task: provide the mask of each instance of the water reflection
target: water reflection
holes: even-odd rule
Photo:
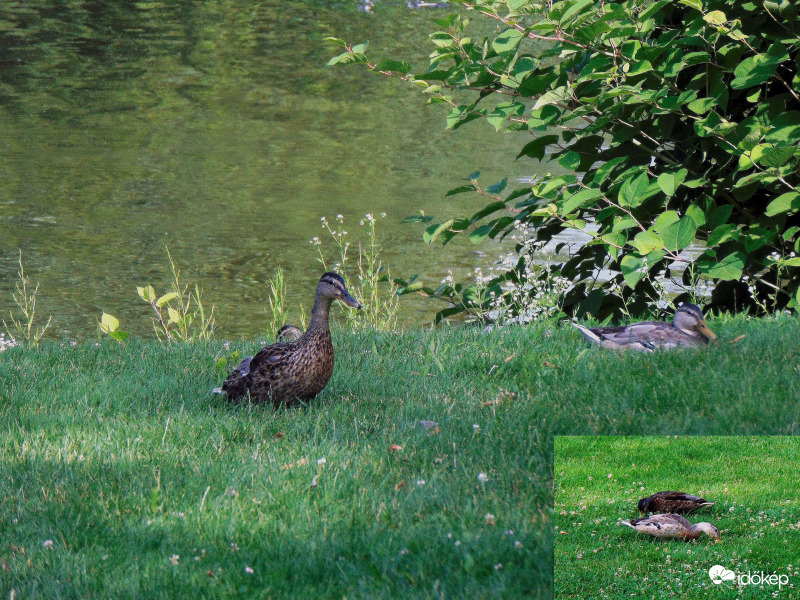
[[[307,241],[320,233],[318,218],[342,213],[351,229],[365,213],[388,212],[391,226],[379,231],[385,249],[384,262],[404,276],[416,272],[441,277],[448,268],[467,270],[477,261],[491,262],[494,250],[455,242],[446,250],[422,246],[420,229],[398,222],[420,208],[431,214],[469,214],[482,203],[466,196],[443,197],[466,174],[480,168],[488,179],[530,173],[532,165],[512,163],[522,141],[479,125],[454,133],[443,131],[443,112],[423,107],[423,99],[414,91],[359,69],[323,68],[333,51],[323,40],[329,35],[369,43],[378,56],[404,56],[423,66],[427,58],[426,34],[442,9],[409,10],[405,2],[378,2],[368,14],[355,1],[169,2],[54,1],[41,3],[5,2],[0,14],[0,103],[0,311],[10,310],[19,247],[30,277],[41,282],[40,310],[54,314],[52,332],[74,336],[94,333],[101,309],[115,314],[134,333],[148,333],[147,307],[140,303],[134,287],[148,283],[163,289],[169,277],[164,246],[168,246],[188,281],[197,281],[217,308],[221,336],[252,335],[263,329],[267,278],[281,265],[287,272],[291,306],[307,302],[321,269]],[[429,321],[433,305],[404,301],[404,323]]]

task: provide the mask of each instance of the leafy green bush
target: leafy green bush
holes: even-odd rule
[[[621,311],[643,312],[663,278],[679,276],[686,300],[699,278],[714,284],[710,303],[717,308],[763,312],[797,308],[800,298],[800,191],[800,151],[800,77],[798,73],[800,30],[796,6],[787,1],[683,0],[679,2],[640,0],[488,1],[460,2],[468,11],[436,22],[440,29],[429,36],[434,46],[427,69],[416,73],[409,64],[390,59],[371,61],[363,43],[356,46],[331,38],[345,49],[329,64],[363,62],[373,71],[420,86],[431,104],[448,105],[447,127],[454,130],[474,120],[485,120],[499,131],[527,134],[518,159],[555,159],[566,174],[542,176],[523,188],[510,189],[506,180],[490,186],[480,185],[477,174],[448,194],[475,192],[489,199],[478,213],[428,223],[424,239],[448,241],[464,233],[474,242],[504,238],[522,223],[535,241],[552,242],[558,233],[579,229],[592,239],[552,268],[541,270],[539,277],[562,276],[574,283],[564,301],[564,311],[603,318]],[[419,291],[455,302],[439,316],[456,313],[469,304],[470,287],[444,285],[432,290],[413,278],[404,282],[404,292]],[[467,12],[498,24],[493,35],[473,39],[467,35]],[[524,260],[495,279],[496,287],[524,278]],[[693,257],[685,250],[693,243],[702,247]]]

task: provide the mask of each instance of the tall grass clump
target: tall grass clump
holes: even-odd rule
[[[21,344],[37,345],[51,324],[52,316],[49,316],[43,327],[36,325],[36,306],[39,283],[31,290],[29,280],[25,274],[22,258],[21,249],[19,254],[17,280],[15,284],[15,290],[12,295],[14,303],[19,311],[16,316],[13,310],[9,312],[9,323],[2,321],[10,342],[6,342],[5,346]]]
[[[355,259],[348,255],[351,245],[348,231],[344,229],[344,217],[340,213],[336,217],[334,226],[325,216],[321,217],[322,227],[329,235],[336,247],[336,257],[333,261],[326,259],[322,240],[318,237],[312,238],[311,243],[316,249],[319,261],[326,270],[331,269],[343,276],[347,287],[362,304],[362,311],[346,311],[347,326],[352,329],[369,328],[379,331],[395,331],[397,324],[397,315],[399,307],[398,287],[392,280],[380,257],[381,247],[377,240],[376,227],[376,218],[368,212],[359,223],[366,239],[357,241],[357,255]],[[381,213],[380,218],[386,218],[386,213]]]

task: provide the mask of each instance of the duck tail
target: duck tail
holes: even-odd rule
[[[705,501],[703,502],[698,503],[699,508],[700,507],[709,507],[713,506],[716,502]]]
[[[221,387],[217,387],[212,390],[212,394],[222,394],[224,393],[222,387],[220,386]]]
[[[635,527],[633,523],[633,520],[620,520],[617,525],[625,525],[627,526],[635,529]]]
[[[584,337],[589,341],[596,344],[602,345],[603,338],[594,332],[590,329],[577,323],[571,323],[581,332]]]

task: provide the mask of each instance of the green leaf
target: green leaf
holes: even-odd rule
[[[718,10],[716,10],[708,13],[703,16],[704,21],[710,24],[715,25],[722,25],[727,22],[727,18],[723,12]]]
[[[632,288],[641,280],[644,274],[641,270],[644,264],[644,260],[642,257],[629,253],[624,256],[620,263],[620,268],[627,285]]]
[[[664,242],[664,248],[669,251],[677,252],[689,246],[694,240],[697,228],[695,221],[690,217],[686,216],[668,226],[661,232],[661,236]]]
[[[523,156],[527,156],[542,161],[545,155],[545,148],[549,145],[555,144],[559,141],[559,137],[556,135],[544,135],[533,140],[525,145],[517,156],[517,159]]]
[[[494,194],[498,194],[502,192],[506,188],[508,183],[508,179],[504,178],[503,180],[494,184],[485,189],[489,193]]]
[[[494,226],[493,224],[484,224],[477,228],[470,234],[469,238],[471,243],[476,244],[482,242],[492,230]]]
[[[676,190],[684,180],[688,172],[687,169],[681,169],[674,173],[662,173],[658,178],[657,183],[661,190],[668,196],[673,196]]]
[[[119,326],[119,320],[113,316],[104,312],[103,312],[101,317],[100,326],[101,330],[106,333],[111,333],[117,330]]]
[[[766,215],[771,217],[784,212],[793,212],[800,209],[800,195],[796,192],[788,192],[777,197],[766,207]]]
[[[580,155],[576,152],[570,151],[565,154],[561,155],[558,159],[558,164],[564,168],[571,171],[575,171],[579,167],[581,159]]]
[[[619,196],[619,202],[622,207],[634,207],[639,205],[644,199],[645,194],[649,185],[649,179],[646,173],[642,173],[638,177],[627,179],[620,189]]]
[[[794,156],[797,150],[794,146],[783,146],[779,147],[765,149],[760,159],[758,159],[758,163],[765,167],[772,168],[777,168],[782,166],[791,160]]]
[[[515,29],[507,29],[499,34],[492,42],[492,48],[500,55],[517,52],[516,51],[523,36],[522,32]]]
[[[130,333],[126,331],[113,331],[109,332],[109,336],[116,340],[120,342],[124,342],[130,335]]]
[[[476,186],[472,184],[468,184],[450,190],[444,195],[447,197],[463,193],[477,190]]]
[[[140,297],[144,300],[148,302],[155,300],[156,296],[154,289],[152,286],[149,285],[145,287],[137,287],[137,292]]]
[[[425,243],[429,244],[439,237],[442,233],[446,231],[453,225],[454,221],[455,220],[451,219],[441,224],[431,226],[426,229],[423,235],[423,239]]]
[[[156,302],[156,307],[162,307],[170,301],[178,297],[178,294],[174,292],[170,292],[160,297]]]
[[[661,233],[668,227],[679,220],[679,216],[677,212],[672,210],[664,212],[657,217],[653,225],[653,228],[656,232]]]
[[[634,246],[641,255],[646,255],[655,250],[661,250],[665,244],[661,237],[657,233],[650,231],[644,231],[638,233],[630,243]]]
[[[174,323],[180,323],[182,319],[180,313],[175,309],[171,307],[168,307],[169,322]]]
[[[384,59],[375,64],[375,71],[392,72],[407,74],[411,71],[411,66],[407,63],[390,59]]]
[[[584,189],[566,198],[559,213],[563,215],[566,215],[583,206],[601,197],[601,191],[593,188]]]
[[[701,227],[706,224],[706,219],[704,211],[695,203],[689,205],[686,210],[686,214],[694,220],[697,227]]]
[[[745,252],[737,251],[726,256],[722,259],[718,261],[704,259],[698,261],[697,265],[700,272],[705,274],[714,279],[727,280],[737,280],[741,278],[746,258]]]

